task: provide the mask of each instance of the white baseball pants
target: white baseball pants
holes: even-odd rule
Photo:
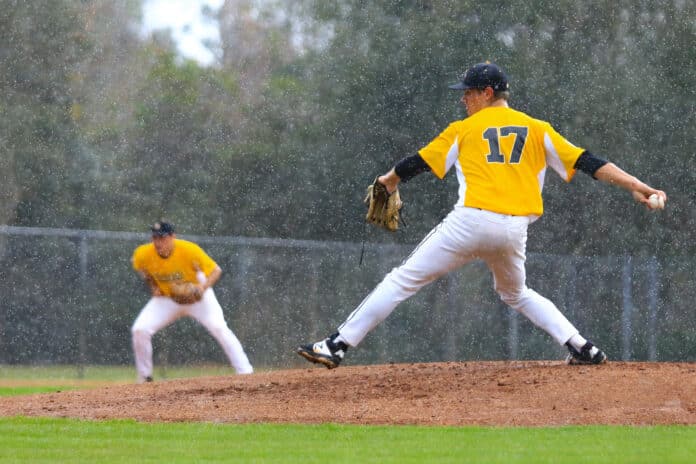
[[[158,296],[152,297],[142,310],[134,322],[131,331],[135,363],[139,382],[151,376],[153,371],[152,336],[157,332],[181,317],[187,316],[193,318],[203,325],[222,347],[232,366],[238,374],[249,374],[254,371],[240,342],[227,325],[220,305],[211,287],[205,291],[201,300],[193,304],[187,305],[181,305],[175,302],[170,297]]]
[[[526,286],[525,255],[528,226],[531,218],[505,215],[467,207],[457,206],[444,220],[429,233],[401,265],[393,269],[373,291],[367,296],[338,329],[340,335],[350,346],[357,346],[367,334],[390,314],[398,304],[413,295],[423,287],[445,274],[473,260],[479,259],[484,261],[492,273],[496,292],[504,302],[522,314],[553,337],[559,344],[563,344],[579,332],[553,303]]]

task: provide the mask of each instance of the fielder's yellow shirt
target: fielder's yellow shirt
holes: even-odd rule
[[[459,200],[457,204],[491,211],[503,214],[540,217],[543,213],[542,193],[547,167],[551,167],[568,183],[576,173],[573,166],[584,149],[572,144],[554,130],[549,123],[531,117],[521,112],[508,107],[487,107],[467,118],[450,124],[439,136],[418,152],[430,167],[434,174],[441,178],[454,166],[459,180]]]
[[[175,239],[173,250],[169,257],[163,258],[158,255],[153,243],[141,245],[134,252],[132,258],[133,268],[137,271],[146,273],[153,277],[162,293],[166,296],[171,296],[170,286],[171,282],[190,282],[195,284],[199,283],[197,279],[197,272],[202,271],[207,277],[217,266],[216,262],[209,257],[197,244],[185,240]]]

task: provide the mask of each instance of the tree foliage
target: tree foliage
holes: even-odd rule
[[[64,1],[42,2],[1,1],[0,8],[0,39],[4,45],[0,70],[0,91],[2,95],[0,126],[4,163],[9,171],[5,177],[11,192],[7,206],[15,210],[8,221],[23,224],[55,224],[56,210],[62,210],[63,224],[77,227],[86,226],[80,204],[84,197],[85,184],[79,173],[84,155],[77,132],[68,112],[72,102],[70,87],[71,73],[89,46],[85,37],[79,33],[79,18],[76,2]],[[8,218],[10,211],[4,210],[3,215]]]

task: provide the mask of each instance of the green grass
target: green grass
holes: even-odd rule
[[[61,365],[39,366],[13,366],[0,364],[0,396],[27,395],[34,393],[42,393],[99,387],[111,384],[115,385],[135,382],[135,369],[130,366],[85,366],[81,367]],[[230,375],[234,372],[228,365],[201,365],[199,366],[175,366],[159,367],[155,369],[155,376],[156,380],[177,379],[196,377]]]
[[[9,396],[24,395],[38,393],[52,393],[54,392],[71,390],[79,388],[75,386],[30,386],[8,387],[0,387],[0,396]]]
[[[132,382],[135,378],[135,369],[131,366],[84,366],[80,368],[72,365],[50,365],[26,366],[0,365],[0,379],[35,380],[95,380],[109,382]],[[161,379],[168,379],[207,376],[230,375],[234,372],[228,365],[202,365],[200,366],[159,366],[155,368],[154,377]]]
[[[28,366],[0,365],[0,396],[8,396],[61,391],[99,387],[109,384],[133,383],[135,379],[135,369],[130,366],[84,366],[80,368],[70,365]],[[225,365],[202,365],[198,366],[172,366],[155,368],[155,376],[156,380],[187,378],[207,376],[221,376],[233,374],[232,368]]]
[[[449,427],[313,425],[276,425],[272,424],[230,425],[202,423],[148,424],[131,421],[88,422],[69,419],[18,418],[0,418],[0,462],[5,463],[181,463],[325,463],[337,464],[344,463],[582,463],[693,463],[696,457],[696,428],[681,426],[639,427],[585,427],[529,428]]]

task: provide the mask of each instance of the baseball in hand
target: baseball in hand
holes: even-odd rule
[[[648,203],[651,209],[655,210],[658,209],[663,209],[664,207],[664,201],[662,197],[656,194],[652,194],[648,199]]]

